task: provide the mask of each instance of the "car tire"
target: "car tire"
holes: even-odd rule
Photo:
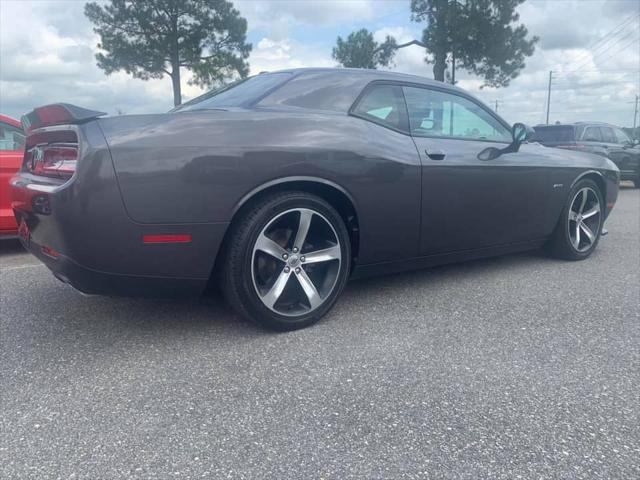
[[[320,320],[332,307],[344,288],[348,278],[351,260],[350,238],[341,216],[331,205],[321,198],[305,192],[292,191],[273,194],[258,201],[245,208],[238,220],[233,222],[225,247],[221,272],[221,287],[228,302],[234,310],[246,318],[266,328],[279,331],[288,331],[306,327]]]
[[[589,179],[584,179],[577,182],[572,188],[569,195],[549,244],[551,254],[557,258],[574,261],[588,258],[596,248],[600,238],[604,219],[604,201],[602,193],[596,183]]]

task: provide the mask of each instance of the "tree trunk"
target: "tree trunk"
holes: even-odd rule
[[[172,69],[171,76],[173,88],[174,102],[174,106],[178,106],[182,103],[181,94],[180,71],[180,55],[178,41],[178,23],[177,16],[175,15],[171,17],[172,29],[171,63]]]
[[[445,82],[446,60],[446,52],[436,52],[434,55],[434,64],[433,69],[434,79],[438,81]]]
[[[181,104],[181,93],[180,72],[179,67],[175,67],[171,74],[171,77],[173,88],[174,106],[177,106]]]
[[[455,54],[456,53],[452,52],[452,63],[451,78],[451,82],[454,86],[456,83],[455,75],[456,73],[456,63]]]

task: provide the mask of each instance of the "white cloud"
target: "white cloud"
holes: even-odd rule
[[[265,37],[258,42],[254,49],[250,58],[251,73],[256,74],[262,71],[272,71],[291,68],[312,67],[329,67],[335,65],[335,61],[331,60],[323,48],[294,41],[288,38],[277,40]]]
[[[622,36],[613,29],[636,11],[640,14],[640,3],[632,1],[593,0],[537,1],[529,0],[520,7],[521,21],[526,24],[531,34],[542,38],[534,56],[528,59],[526,68],[509,88],[480,90],[481,80],[461,71],[457,72],[459,85],[472,91],[491,104],[498,99],[500,112],[507,120],[537,123],[544,119],[548,72],[553,69],[555,78],[552,90],[551,120],[567,121],[593,119],[622,124],[631,124],[633,108],[632,101],[639,88],[640,43],[629,43],[640,36],[637,18],[623,33],[629,37],[613,45],[597,41],[609,38],[609,43]],[[0,111],[17,116],[39,104],[64,101],[114,113],[119,110],[128,113],[167,111],[172,105],[171,85],[168,78],[146,82],[134,79],[122,72],[107,76],[95,65],[96,37],[83,13],[83,1],[14,1],[0,0]],[[353,1],[237,0],[235,5],[247,19],[254,47],[250,58],[251,72],[272,71],[285,68],[336,65],[330,54],[336,37],[364,27],[374,31],[375,38],[381,42],[388,33],[401,42],[420,38],[423,25],[409,22],[409,1],[357,0]],[[415,45],[398,51],[392,70],[432,77],[432,66],[424,62],[424,50]],[[190,98],[200,93],[200,88],[187,85],[189,75],[186,71],[183,80],[183,96]]]

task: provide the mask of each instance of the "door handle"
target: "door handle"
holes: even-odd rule
[[[431,151],[425,150],[426,155],[431,159],[434,160],[442,160],[444,159],[446,155],[444,151],[442,150],[433,150]]]

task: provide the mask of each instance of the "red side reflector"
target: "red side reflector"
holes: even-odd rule
[[[42,245],[41,249],[42,253],[52,258],[56,259],[60,257],[60,253],[50,247]]]
[[[607,207],[608,209],[612,209],[614,207],[615,203],[616,202],[609,202],[611,203],[607,203]]]
[[[168,243],[190,243],[192,240],[192,236],[189,234],[168,234],[164,235],[143,235],[143,243],[147,244]]]

